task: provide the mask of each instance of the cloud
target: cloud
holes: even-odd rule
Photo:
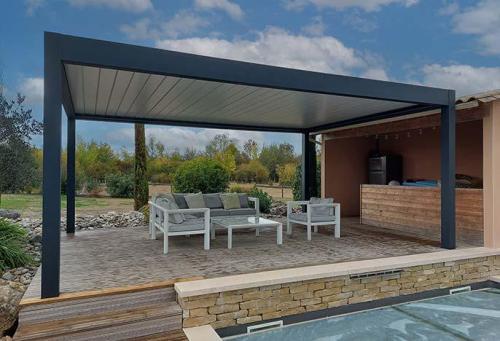
[[[365,33],[371,32],[374,31],[378,27],[377,23],[373,21],[363,17],[359,15],[359,11],[355,11],[355,13],[350,13],[345,15],[343,19],[343,23],[358,31]]]
[[[314,17],[311,23],[307,25],[302,28],[302,31],[312,36],[319,36],[323,35],[326,29],[326,25],[324,23],[322,19],[322,17],[318,16]]]
[[[44,5],[45,1],[43,0],[27,0],[25,1],[26,5],[26,11],[27,15],[31,16],[35,13],[37,9]]]
[[[205,147],[213,138],[216,134],[226,134],[232,139],[236,140],[240,148],[242,148],[243,143],[249,139],[254,139],[261,147],[265,140],[264,133],[251,131],[242,131],[215,129],[199,129],[180,127],[168,127],[146,126],[146,138],[148,139],[152,136],[165,145],[170,152],[176,150],[182,152],[188,148],[194,148],[198,150],[203,151]],[[105,140],[114,145],[123,145],[124,141],[130,141],[126,145],[131,145],[134,140],[134,131],[133,127],[113,130],[106,134]]]
[[[286,9],[291,10],[300,10],[309,5],[313,5],[319,8],[332,8],[338,10],[342,10],[348,8],[359,8],[367,12],[378,11],[384,6],[395,4],[399,4],[406,7],[410,7],[417,4],[420,0],[285,0],[284,3]]]
[[[427,85],[457,90],[457,96],[467,95],[495,89],[500,89],[500,67],[477,67],[461,64],[444,66],[439,64],[426,65],[422,68],[423,78],[423,83]]]
[[[477,36],[481,48],[480,53],[490,55],[500,55],[500,6],[498,0],[483,0],[473,6],[465,8],[461,11],[455,10],[452,15],[453,28],[456,33],[467,34]]]
[[[138,13],[153,9],[153,5],[151,0],[66,0],[72,5],[78,7],[96,6],[103,7],[107,7],[113,9],[117,9],[132,12]]]
[[[359,74],[375,67],[380,68],[379,60],[372,58],[344,45],[341,41],[334,37],[325,35],[312,37],[298,34],[293,34],[281,29],[272,27],[257,33],[254,40],[246,39],[236,39],[230,40],[211,38],[166,39],[157,41],[156,46],[160,48],[180,51],[225,58],[293,68],[340,74]]]
[[[228,0],[195,0],[195,5],[198,9],[209,10],[215,10],[213,9],[221,10],[225,12],[232,18],[236,20],[243,19],[244,13],[240,6]]]
[[[129,39],[136,40],[145,40],[149,39],[158,40],[166,37],[171,38],[177,38],[188,34],[192,34],[205,27],[209,26],[209,22],[196,14],[186,11],[180,11],[167,21],[163,22],[155,22],[148,18],[141,19],[130,25],[125,24],[120,27],[121,31],[126,34]]]
[[[26,96],[26,102],[30,104],[39,104],[43,103],[44,85],[44,79],[40,77],[29,77],[23,79],[19,87],[19,91],[21,94]]]

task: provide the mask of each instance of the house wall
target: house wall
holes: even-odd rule
[[[324,166],[323,173],[324,177],[323,196],[332,197],[342,204],[342,216],[358,216],[360,211],[360,196],[359,185],[367,183],[367,159],[370,152],[376,148],[376,141],[374,137],[352,137],[354,138],[326,139],[324,143]],[[387,140],[383,134],[379,140],[380,152],[398,154],[403,156],[403,179],[413,178],[440,179],[440,136],[439,129],[426,128],[421,133],[411,130],[409,138],[407,132],[399,133],[396,140],[396,134],[388,134]],[[457,123],[456,148],[456,173],[483,178],[483,132],[482,121]]]
[[[500,247],[500,101],[497,100],[488,104],[486,117],[483,119],[484,135],[484,199],[484,245],[488,247]]]
[[[359,185],[368,182],[367,165],[367,160],[370,152],[375,146],[375,140],[372,138],[366,138],[349,138],[334,140],[326,140],[324,144],[324,177],[325,181],[322,181],[324,188],[324,196],[329,197],[333,197],[335,201],[342,204],[342,216],[359,216],[360,208],[360,198]]]
[[[426,179],[440,179],[440,133],[439,129],[424,129],[421,134],[415,131],[410,132],[410,137],[405,133],[399,134],[399,138],[395,139],[393,134],[387,140],[383,138],[380,139],[380,149],[381,153],[399,154],[403,156],[403,179],[410,179],[421,178]],[[482,166],[483,162],[482,157],[483,140],[482,135],[482,121],[471,121],[457,124],[456,131],[456,173],[482,178]]]

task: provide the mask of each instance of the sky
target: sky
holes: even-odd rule
[[[456,89],[458,96],[496,89],[500,89],[500,0],[251,0],[24,0],[0,0],[0,73],[5,95],[14,96],[18,91],[27,96],[27,105],[33,109],[35,117],[42,118],[43,80],[43,31],[49,31],[213,56],[318,71]],[[215,134],[226,133],[241,144],[251,137],[261,144],[289,142],[300,152],[300,137],[296,134],[284,134],[170,127],[146,126],[146,134],[161,140],[170,151],[194,147],[201,150]],[[77,121],[77,136],[87,139],[110,143],[115,149],[133,149],[133,126],[129,124],[94,123]],[[35,137],[34,142],[41,146],[42,137]]]

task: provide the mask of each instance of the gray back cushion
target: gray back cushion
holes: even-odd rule
[[[220,198],[218,193],[213,193],[209,194],[203,194],[206,206],[211,209],[223,208],[223,204]]]
[[[333,207],[313,207],[312,209],[311,207],[311,212],[312,216],[324,216],[333,215]],[[323,198],[311,197],[310,199],[310,203],[313,204],[329,204],[334,202],[333,198]]]
[[[243,193],[239,193],[240,207],[243,208],[249,208],[248,195],[249,194]]]
[[[188,193],[174,193],[172,194],[174,198],[176,203],[180,209],[187,209],[188,207],[188,205],[185,199],[185,195]]]

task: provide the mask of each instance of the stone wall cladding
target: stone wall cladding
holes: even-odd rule
[[[356,279],[351,279],[348,275],[238,290],[189,297],[179,298],[179,303],[183,309],[183,327],[191,327],[209,324],[215,329],[283,317],[289,315],[330,308],[402,295],[414,294],[419,292],[465,285],[488,280],[490,276],[500,274],[500,256],[491,256],[403,268],[403,272]]]

